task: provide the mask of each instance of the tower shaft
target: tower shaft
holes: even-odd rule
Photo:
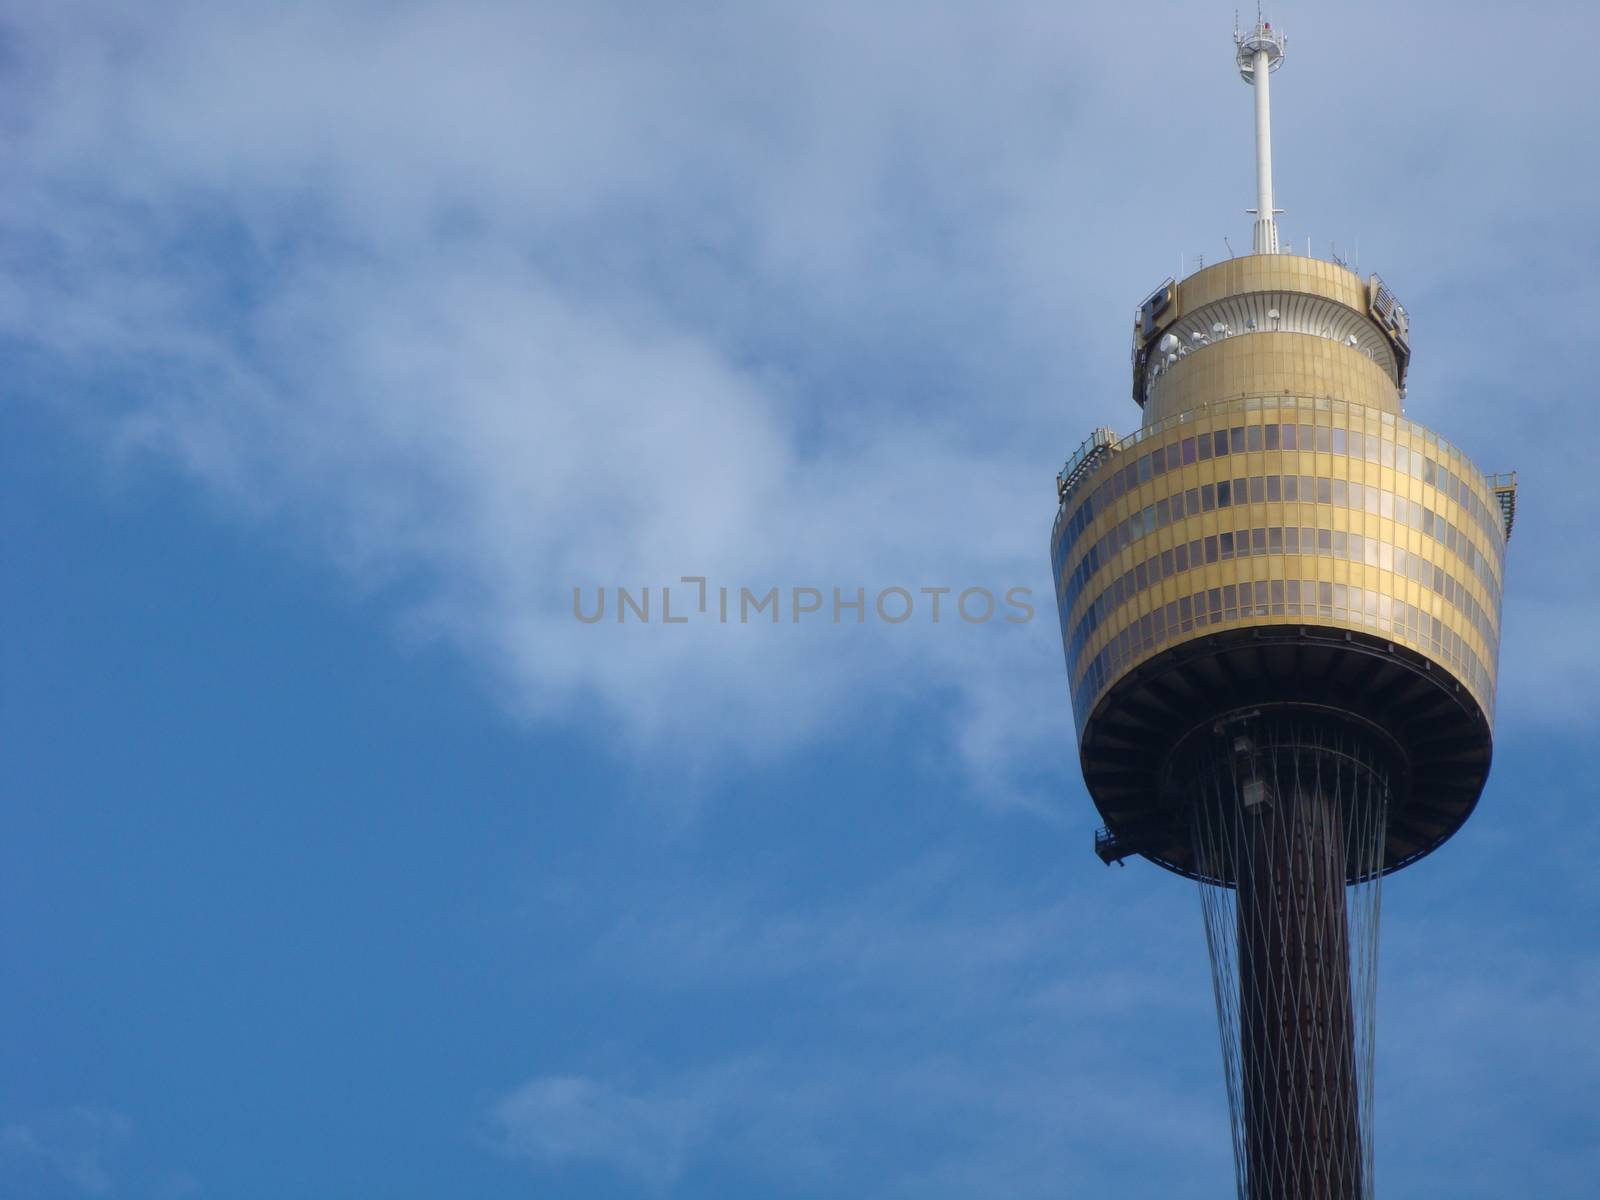
[[[1245,820],[1246,844],[1237,886],[1242,1100],[1248,1196],[1285,1200],[1354,1200],[1361,1196],[1361,1147],[1344,871],[1344,819],[1336,798],[1314,783]]]
[[[1371,1196],[1371,1080],[1378,900],[1390,795],[1388,755],[1378,734],[1322,706],[1253,706],[1193,732],[1176,751],[1171,772],[1190,792],[1190,838],[1203,876],[1200,889],[1217,1000],[1241,1200],[1361,1200]]]

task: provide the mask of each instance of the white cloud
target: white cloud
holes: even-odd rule
[[[632,744],[703,762],[777,753],[911,697],[947,697],[946,745],[982,794],[1048,808],[1038,779],[1059,771],[1071,729],[1045,561],[1052,469],[1090,425],[1132,421],[1120,375],[1128,299],[1172,263],[1189,227],[1218,224],[1247,177],[1245,93],[1227,79],[1225,31],[1185,8],[1150,18],[1145,84],[1118,65],[1126,15],[1021,5],[998,14],[891,7],[724,8],[659,20],[630,7],[199,5],[139,15],[89,3],[13,12],[8,186],[0,205],[0,333],[45,363],[49,390],[94,420],[114,448],[177,464],[248,519],[275,523],[334,563],[415,636],[442,638],[473,657],[513,711],[548,721],[595,714]],[[580,628],[569,613],[573,585],[660,585],[688,573],[750,587],[1031,586],[1037,619],[1024,628]],[[1424,241],[1521,203],[1516,187],[1479,190],[1480,217],[1425,215],[1482,164],[1459,156],[1414,179],[1406,203],[1383,211]],[[1404,99],[1350,96],[1351,120],[1377,140],[1344,146],[1356,175],[1398,154],[1384,113]],[[1303,153],[1309,104],[1284,85],[1285,170]],[[1464,123],[1487,107],[1474,83],[1442,69],[1426,82],[1460,101]],[[1219,67],[1194,55],[1191,33],[1212,31]],[[1215,105],[1167,103],[1186,88],[1202,88]]]
[[[672,1184],[683,1169],[687,1155],[707,1133],[707,1126],[725,1100],[725,1073],[719,1073],[662,1094],[634,1093],[582,1076],[546,1076],[529,1081],[497,1102],[488,1118],[491,1142],[504,1153],[543,1165],[560,1165],[570,1162],[597,1162],[612,1166],[646,1184],[661,1188]]]

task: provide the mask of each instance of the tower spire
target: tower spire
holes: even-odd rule
[[[1275,216],[1280,210],[1273,207],[1269,76],[1281,65],[1286,43],[1283,34],[1262,18],[1258,6],[1258,18],[1254,28],[1246,32],[1235,28],[1236,61],[1241,77],[1254,90],[1257,207],[1246,211],[1254,214],[1253,253],[1278,253],[1279,245]]]

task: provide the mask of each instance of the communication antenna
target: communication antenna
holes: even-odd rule
[[[1282,210],[1273,208],[1269,77],[1282,63],[1286,42],[1283,34],[1262,18],[1259,6],[1255,28],[1247,32],[1240,30],[1235,22],[1236,63],[1241,77],[1254,90],[1257,208],[1245,210],[1256,216],[1253,232],[1253,252],[1258,254],[1279,252],[1278,233],[1275,218]]]

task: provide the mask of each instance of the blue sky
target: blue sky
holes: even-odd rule
[[[1231,10],[1203,6],[881,5],[165,4],[0,5],[0,648],[0,1195],[23,1197],[1227,1196],[1232,1183],[1219,1053],[1194,887],[1143,864],[1106,871],[1089,851],[1096,819],[1079,777],[1047,563],[1056,467],[1094,425],[1134,426],[1125,373],[1129,314],[1161,278],[1248,240],[1250,99],[1231,69]],[[1495,771],[1477,815],[1443,851],[1386,883],[1379,1002],[1378,1185],[1391,1194],[1587,1196],[1600,1169],[1596,768],[1597,421],[1583,332],[1595,319],[1594,16],[1585,6],[1361,5],[1270,12],[1292,39],[1273,97],[1283,234],[1380,271],[1413,315],[1410,414],[1523,485],[1509,564]],[[572,589],[672,584],[687,574],[737,588],[1031,587],[1034,621],[585,625],[571,618]]]

